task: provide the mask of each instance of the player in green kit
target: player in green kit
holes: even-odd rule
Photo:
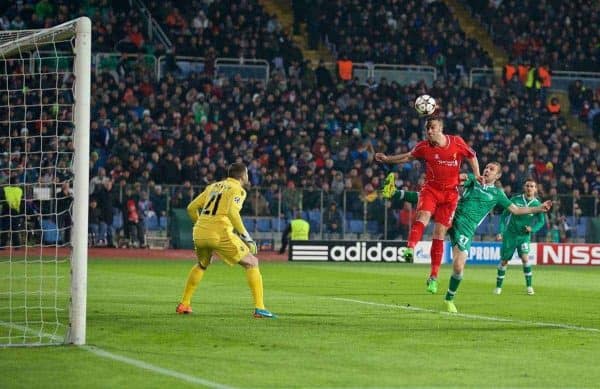
[[[461,174],[460,177],[464,190],[459,202],[452,222],[452,226],[448,232],[452,246],[453,273],[450,278],[449,287],[445,297],[446,310],[455,314],[457,310],[453,300],[462,279],[464,267],[475,231],[496,205],[500,205],[513,215],[522,215],[546,212],[550,209],[552,202],[548,201],[536,207],[519,207],[511,202],[505,194],[503,190],[494,185],[501,175],[501,165],[495,161],[487,164],[483,172],[484,184],[480,184],[472,174]],[[416,192],[400,191],[396,190],[392,179],[389,175],[382,192],[383,197],[392,200],[416,201],[418,196]]]
[[[528,264],[528,257],[531,234],[535,233],[541,229],[545,223],[545,217],[540,214],[529,214],[517,216],[512,215],[508,212],[504,211],[501,216],[499,226],[499,233],[496,240],[502,240],[501,257],[497,272],[496,287],[493,292],[498,295],[502,293],[502,286],[507,269],[507,265],[516,250],[522,261],[526,284],[527,294],[531,295],[535,294],[532,285],[532,272],[531,265]],[[523,194],[512,197],[511,200],[517,207],[534,207],[542,204],[536,197],[537,191],[537,183],[530,179],[525,182]]]
[[[473,175],[469,175],[463,184],[464,190],[458,205],[449,234],[450,240],[452,245],[453,273],[450,278],[449,285],[445,298],[446,310],[451,313],[456,313],[457,309],[453,301],[463,276],[464,268],[473,237],[477,228],[493,208],[498,205],[514,215],[523,215],[546,212],[551,208],[551,201],[547,201],[537,207],[519,207],[510,201],[502,189],[494,185],[501,175],[501,165],[495,161],[487,164],[483,172],[484,184],[480,184]]]

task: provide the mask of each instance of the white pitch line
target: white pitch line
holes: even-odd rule
[[[97,347],[85,345],[79,347],[94,354],[101,357],[111,359],[120,362],[142,369],[166,376],[176,378],[189,383],[203,385],[207,387],[219,389],[233,389],[233,387],[221,384],[197,377],[189,375],[155,365],[139,360],[112,353]]]
[[[158,374],[182,380],[189,383],[203,385],[210,388],[221,389],[236,389],[233,387],[207,380],[199,377],[193,376],[158,366],[139,360],[116,354],[110,352],[95,346],[84,345],[77,347],[95,355],[104,358],[110,359]],[[26,333],[35,333],[36,335],[48,338],[58,343],[62,343],[65,338],[54,335],[39,332],[18,324],[4,322],[0,322],[1,327],[13,328]]]
[[[345,298],[331,298],[334,300],[381,307],[401,309],[411,311],[433,313],[439,313],[447,315],[451,317],[458,317],[477,320],[499,322],[503,322],[521,324],[540,327],[546,327],[575,330],[580,331],[600,333],[600,329],[596,328],[570,325],[566,324],[554,323],[539,322],[523,320],[504,318],[472,314],[456,313],[452,313],[431,309],[410,306],[406,306],[365,301]]]

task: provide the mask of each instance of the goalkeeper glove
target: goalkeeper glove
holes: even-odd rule
[[[258,251],[258,248],[256,243],[247,233],[245,234],[240,235],[240,237],[248,247],[250,252],[254,255],[256,255]]]

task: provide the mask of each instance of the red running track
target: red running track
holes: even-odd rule
[[[157,250],[145,249],[123,248],[88,248],[88,257],[92,259],[126,259],[173,260],[195,260],[195,255],[193,250],[181,249],[173,249]],[[0,251],[0,261],[12,257],[22,257],[27,253],[27,258],[32,258],[44,256],[67,256],[69,252],[68,248],[50,246],[40,247],[38,246],[25,249],[22,248],[18,249],[6,248]],[[260,261],[287,261],[288,257],[287,254],[280,254],[274,251],[264,251],[257,254]]]

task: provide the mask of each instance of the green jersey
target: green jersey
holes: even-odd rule
[[[480,225],[488,214],[497,204],[506,209],[512,204],[502,189],[492,185],[481,185],[475,178],[473,174],[468,174],[467,180],[463,183],[464,191],[458,203],[454,218],[454,223],[472,227],[473,231]]]
[[[531,233],[535,233],[541,229],[545,222],[545,216],[540,213],[536,214],[518,215],[513,215],[507,210],[505,210],[500,217],[499,230],[499,234],[504,234],[507,232],[516,235],[529,235],[525,228],[528,226],[531,227]],[[536,207],[542,205],[540,201],[536,198],[531,199],[527,199],[524,194],[520,194],[511,198],[512,203],[519,207]]]

